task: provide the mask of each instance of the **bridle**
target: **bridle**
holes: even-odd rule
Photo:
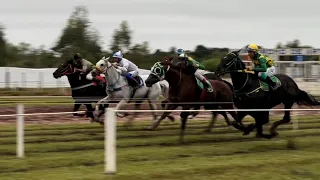
[[[152,70],[151,73],[152,74],[157,77],[160,82],[162,78],[159,74],[161,73],[161,70],[162,72],[160,65],[162,63],[158,62],[158,67],[155,67],[155,69],[159,69],[159,73],[158,75],[157,70]],[[178,83],[173,87],[178,87],[180,85],[182,77],[182,71],[180,68],[179,76],[179,80]],[[168,67],[163,71],[163,75],[164,77],[166,73],[170,70],[171,66],[169,64],[165,65]],[[167,58],[165,58],[166,62],[170,61],[169,58],[165,57]],[[162,67],[164,68],[163,64]]]
[[[65,76],[70,75],[75,73],[75,69],[73,68],[72,64],[68,64],[66,67],[61,70],[59,70],[60,75],[62,76],[67,75]]]
[[[100,67],[96,66],[95,68],[99,71],[101,72],[99,73],[104,73],[107,79],[108,75],[108,71],[111,67],[115,68],[114,67],[108,60],[104,59],[103,59],[106,64],[106,68],[102,69]],[[120,79],[120,74],[119,76],[115,83],[111,84],[112,85],[108,84],[108,85],[112,87],[113,86],[118,83],[118,82]],[[107,65],[110,64],[110,66]]]
[[[225,65],[228,67],[224,68],[224,70],[221,74],[229,73],[233,73],[237,72],[239,73],[243,73],[245,72],[241,72],[242,69],[246,69],[241,65],[243,64],[239,63],[240,65],[241,70],[239,71],[239,70],[227,70],[230,69],[233,65],[237,69],[238,61],[241,61],[236,53],[233,52],[229,53],[235,57]],[[246,73],[246,79],[244,83],[239,89],[235,89],[235,91],[240,92],[247,84],[249,79],[249,75],[250,74]]]

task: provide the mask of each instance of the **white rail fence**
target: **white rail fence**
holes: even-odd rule
[[[115,174],[117,170],[116,161],[116,133],[117,129],[116,122],[117,117],[116,114],[118,112],[183,112],[194,112],[194,110],[117,110],[114,108],[106,108],[106,112],[104,117],[105,121],[104,132],[104,154],[105,158],[104,171],[107,174]],[[17,147],[16,152],[18,158],[25,158],[24,135],[24,125],[25,127],[24,118],[26,116],[49,115],[66,114],[71,114],[75,112],[66,112],[44,113],[36,113],[24,114],[24,104],[17,104],[17,113],[15,114],[4,115],[0,115],[0,117],[12,117],[17,116]],[[294,111],[292,112],[299,111],[320,111],[320,109],[231,109],[203,110],[200,109],[199,112],[210,112],[233,111]],[[292,118],[293,122],[293,130],[298,129],[298,123],[297,118]],[[78,111],[83,113],[85,111]]]

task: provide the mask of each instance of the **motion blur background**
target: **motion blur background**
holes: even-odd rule
[[[320,41],[316,38],[320,29],[320,13],[318,9],[319,2],[311,0],[303,1],[303,7],[300,1],[278,0],[263,1],[243,0],[236,1],[232,0],[216,1],[207,0],[195,1],[171,0],[141,0],[127,1],[123,0],[111,1],[98,0],[92,1],[69,0],[43,1],[38,0],[22,1],[17,0],[7,1],[1,0],[0,13],[0,73],[0,88],[6,88],[2,91],[21,91],[25,88],[36,88],[37,93],[41,94],[44,88],[56,88],[63,89],[58,93],[67,93],[64,88],[69,86],[66,77],[57,80],[52,77],[52,73],[63,60],[71,57],[76,52],[80,52],[84,58],[96,63],[103,56],[110,56],[114,51],[121,50],[125,53],[125,57],[136,63],[141,70],[141,74],[148,74],[150,68],[155,62],[168,55],[173,55],[176,48],[182,48],[187,50],[188,54],[205,65],[209,71],[214,71],[220,58],[233,49],[238,49],[250,43],[255,43],[262,47],[262,51],[277,61],[276,66],[278,72],[287,74],[295,78],[301,88],[313,93],[317,93],[319,70]],[[242,58],[246,59],[245,51]]]

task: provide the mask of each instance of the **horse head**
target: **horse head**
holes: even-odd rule
[[[242,50],[240,49],[241,50],[231,52],[227,54],[227,55],[222,58],[221,57],[220,63],[219,63],[215,72],[217,76],[224,75],[222,74],[233,72],[238,72],[236,71],[245,69],[245,65],[239,57],[239,52]]]
[[[103,57],[103,58],[99,60],[96,64],[95,68],[101,73],[106,73],[106,69],[108,69],[108,67],[112,66],[110,62],[109,61],[109,57],[107,58]]]
[[[109,57],[107,58],[104,57],[96,63],[96,67],[95,67],[100,73],[104,73],[105,76],[107,80],[107,82],[112,84],[117,82],[118,81],[120,77],[120,73],[115,67],[116,65],[109,62]]]
[[[160,63],[165,66],[169,66],[173,64],[173,61],[174,57],[163,57],[165,58],[161,60]]]
[[[53,73],[53,77],[56,79],[61,77],[65,75],[67,76],[68,75],[75,73],[75,65],[72,59],[68,59],[70,60],[67,60],[60,65]]]
[[[145,82],[147,87],[151,87],[154,84],[162,80],[165,75],[166,70],[163,65],[159,62],[157,62],[152,66],[151,71],[146,81]]]

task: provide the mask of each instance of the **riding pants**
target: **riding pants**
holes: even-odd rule
[[[208,90],[212,91],[210,90],[212,90],[212,86],[211,83],[202,75],[206,72],[204,70],[198,69],[197,69],[194,74],[196,78],[200,80],[202,82],[206,84],[207,84]]]
[[[258,73],[258,77],[263,80],[266,80],[268,76],[269,76],[269,77],[274,75],[276,71],[274,66],[272,66],[266,69],[268,70],[265,72],[260,72]]]

